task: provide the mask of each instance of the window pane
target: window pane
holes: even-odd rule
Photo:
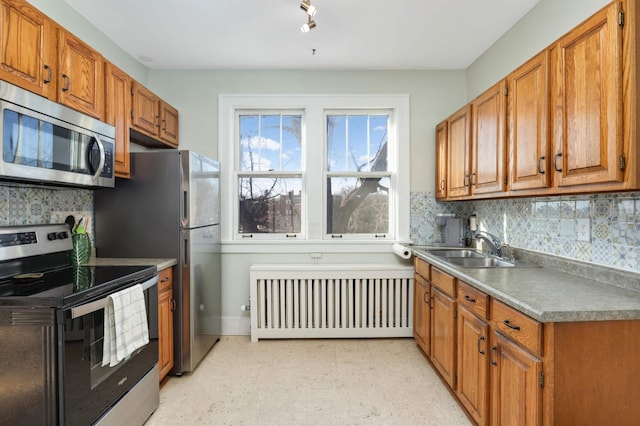
[[[256,114],[254,115],[240,115],[239,119],[240,133],[240,171],[300,171],[302,162],[301,158],[302,154],[301,145],[301,115],[288,115],[274,114],[266,115]]]
[[[240,177],[239,182],[239,220],[238,233],[299,233],[301,229],[301,178],[296,178]]]
[[[387,151],[388,115],[327,115],[327,171],[338,172],[381,171],[387,171]]]
[[[389,233],[389,178],[366,178],[335,177],[327,179],[327,215],[328,219],[327,228],[327,234],[356,234]]]

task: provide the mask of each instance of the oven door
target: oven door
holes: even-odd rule
[[[140,283],[144,290],[149,336],[149,343],[135,351],[131,356],[112,367],[102,367],[105,308],[108,294],[95,300],[62,310],[62,345],[59,363],[61,380],[59,390],[60,424],[69,425],[89,425],[97,420],[147,373],[158,363],[158,296],[157,289],[158,275],[153,278],[131,283],[120,288],[121,289]]]

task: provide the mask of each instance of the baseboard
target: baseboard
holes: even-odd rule
[[[249,316],[241,316],[237,317],[221,317],[221,334],[230,336],[237,335],[251,335],[251,322]]]

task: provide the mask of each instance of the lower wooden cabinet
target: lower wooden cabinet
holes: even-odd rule
[[[491,426],[505,425],[533,426],[541,424],[542,414],[542,361],[531,354],[498,332],[494,332],[491,336]]]
[[[431,307],[432,311],[431,324],[431,360],[433,364],[451,388],[455,390],[456,384],[456,364],[456,321],[456,300],[444,293],[438,288],[432,285],[431,292]]]
[[[460,305],[457,321],[458,329],[457,354],[457,396],[478,425],[488,425],[489,382],[488,377],[489,327],[487,322],[478,317],[470,310]]]
[[[173,297],[173,291],[172,268],[167,268],[159,272],[158,295],[158,302],[159,306],[158,310],[159,348],[159,357],[158,362],[160,381],[164,378],[173,367],[174,363],[173,316],[175,303]]]
[[[417,273],[414,278],[414,313],[413,334],[416,341],[428,357],[431,353],[430,348],[431,341],[430,336],[430,318],[431,314],[430,307],[430,283]]]

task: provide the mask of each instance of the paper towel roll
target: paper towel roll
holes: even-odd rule
[[[402,244],[394,243],[392,247],[392,251],[398,256],[404,259],[409,259],[411,256],[411,250],[403,245]]]

